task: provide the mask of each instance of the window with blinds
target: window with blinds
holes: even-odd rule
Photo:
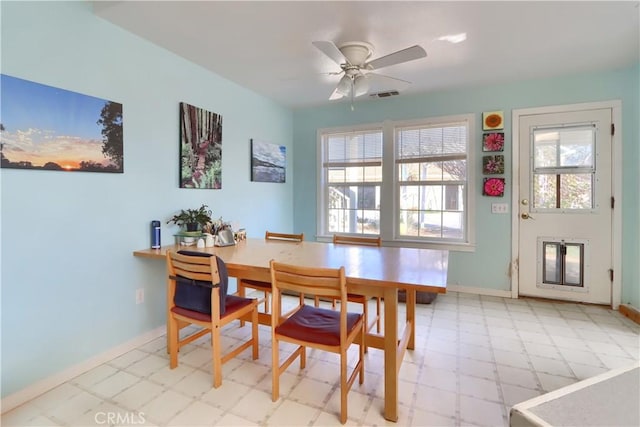
[[[475,200],[473,192],[475,187],[469,176],[473,176],[473,130],[475,119],[473,114],[451,116],[407,121],[387,121],[365,125],[319,130],[318,134],[317,235],[320,241],[329,241],[333,234],[340,233],[359,235],[379,235],[385,245],[415,247],[434,245],[462,250],[472,250],[475,244],[472,217]]]
[[[399,127],[395,129],[395,142],[397,177],[397,211],[398,215],[397,232],[400,237],[424,240],[453,241],[466,241],[467,206],[467,177],[468,127],[466,122],[456,122],[407,127]]]
[[[322,138],[323,142],[323,161],[322,168],[324,176],[326,205],[325,210],[325,233],[380,234],[380,203],[382,176],[382,129],[374,129],[366,131],[324,134]]]

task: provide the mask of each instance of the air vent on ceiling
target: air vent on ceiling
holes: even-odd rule
[[[370,94],[371,97],[383,98],[393,96],[399,95],[399,92],[394,90],[394,91],[381,92],[377,93]]]

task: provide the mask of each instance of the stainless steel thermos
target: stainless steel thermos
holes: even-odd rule
[[[151,222],[151,248],[154,249],[159,249],[161,246],[161,232],[160,221],[154,220],[152,221]]]

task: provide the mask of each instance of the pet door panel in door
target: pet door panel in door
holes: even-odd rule
[[[588,241],[584,240],[578,241],[574,240],[538,238],[539,274],[538,286],[541,287],[568,287],[583,288],[585,282],[584,278],[585,270],[586,249],[588,245]]]

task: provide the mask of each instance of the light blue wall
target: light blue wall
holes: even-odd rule
[[[396,98],[357,104],[356,112],[349,111],[347,105],[302,110],[293,114],[280,106],[95,17],[85,2],[0,2],[1,23],[1,73],[123,103],[124,109],[124,174],[74,173],[0,169],[1,198],[0,245],[1,273],[2,397],[164,324],[164,276],[156,261],[133,258],[131,251],[149,246],[149,220],[163,220],[163,243],[170,243],[173,229],[165,221],[179,209],[207,203],[217,215],[247,227],[250,236],[261,236],[266,228],[315,234],[316,204],[316,129],[390,119],[404,119],[474,112],[479,126],[479,112],[497,109],[505,110],[507,141],[510,137],[510,109],[569,103],[617,99],[623,100],[624,163],[623,238],[623,301],[640,308],[639,168],[640,114],[638,67],[607,73]],[[223,190],[182,190],[178,188],[178,103],[183,101],[223,115]],[[489,214],[490,200],[480,196],[478,187],[476,224],[478,247],[477,252],[452,254],[451,283],[497,289],[509,289],[510,223],[507,216]],[[249,138],[257,138],[288,146],[287,184],[250,183]],[[145,304],[135,305],[135,289],[145,288]],[[512,172],[508,161],[506,177]]]
[[[207,203],[215,214],[246,227],[250,236],[261,236],[267,228],[291,232],[293,219],[292,113],[276,104],[122,30],[93,15],[88,2],[1,2],[1,73],[122,103],[124,111],[124,174],[78,173],[1,169],[1,270],[2,397],[15,392],[26,386],[98,354],[165,323],[165,280],[161,263],[132,257],[132,250],[149,247],[149,221],[161,219],[164,244],[171,243],[174,229],[165,223],[177,210]],[[222,190],[178,189],[178,104],[183,101],[223,115],[223,155]],[[289,160],[286,184],[250,183],[249,149],[251,137],[288,146]],[[135,289],[145,288],[145,304],[135,305]]]
[[[296,178],[294,185],[294,198],[295,230],[311,237],[316,234],[316,193],[317,129],[391,120],[399,120],[472,113],[476,114],[476,130],[481,129],[481,111],[503,110],[505,114],[506,166],[505,175],[509,182],[511,177],[511,113],[513,109],[620,99],[623,105],[623,199],[620,205],[623,211],[623,301],[640,307],[639,196],[638,170],[640,165],[638,120],[640,107],[638,65],[622,70],[500,85],[451,90],[418,96],[359,101],[355,102],[355,111],[350,111],[348,102],[342,102],[333,106],[302,109],[294,112],[294,138],[295,144],[294,171]],[[491,214],[489,205],[497,199],[481,196],[481,186],[477,184],[475,222],[477,247],[474,253],[452,252],[450,256],[449,284],[498,290],[510,290],[509,264],[511,256],[511,216]],[[481,155],[477,155],[474,180],[478,184],[482,181]],[[503,201],[511,203],[510,182]],[[475,142],[479,148],[481,131],[477,131]]]

